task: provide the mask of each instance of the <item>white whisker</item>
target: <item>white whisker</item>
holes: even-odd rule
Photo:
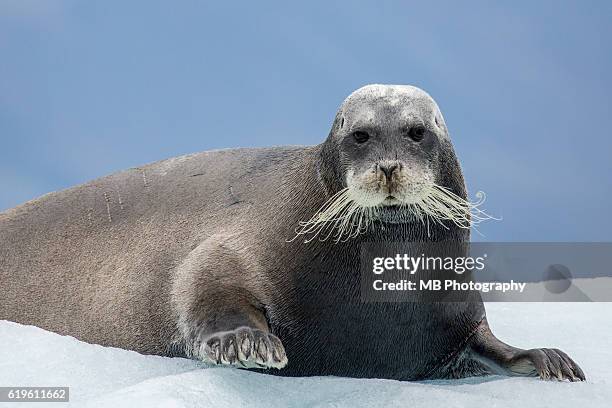
[[[315,214],[307,221],[301,221],[295,231],[296,235],[289,242],[293,241],[299,236],[306,236],[305,243],[310,242],[318,237],[320,241],[325,241],[332,237],[335,242],[345,242],[368,230],[374,221],[379,218],[379,211],[385,207],[380,204],[373,206],[362,206],[353,197],[349,188],[344,188],[327,200]],[[430,220],[448,230],[447,221],[462,229],[468,229],[486,220],[492,219],[500,220],[491,216],[479,208],[484,202],[486,198],[485,194],[479,191],[476,195],[477,201],[471,202],[459,196],[446,187],[432,184],[424,189],[417,201],[410,203],[400,204],[400,211],[412,216],[426,227],[428,238],[430,234]]]

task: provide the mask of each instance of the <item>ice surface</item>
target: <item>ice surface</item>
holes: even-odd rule
[[[490,303],[487,307],[490,324],[498,337],[516,346],[527,348],[548,346],[562,348],[581,365],[588,377],[586,383],[546,382],[531,378],[486,377],[454,381],[436,381],[415,383],[373,379],[366,380],[331,377],[283,378],[234,369],[210,368],[190,360],[140,355],[134,352],[88,344],[36,328],[3,321],[0,325],[0,386],[70,386],[71,405],[99,407],[303,407],[442,407],[507,407],[609,407],[612,402],[612,353],[611,349],[612,327],[612,303]],[[42,407],[45,403],[33,403],[33,407]],[[13,406],[23,407],[28,405],[21,403]],[[54,407],[65,406],[54,402]]]

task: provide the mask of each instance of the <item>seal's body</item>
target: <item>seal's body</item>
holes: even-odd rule
[[[444,303],[425,302],[369,303],[359,301],[359,252],[362,242],[433,241],[469,241],[469,231],[459,223],[423,225],[413,211],[432,211],[426,204],[431,186],[441,186],[458,197],[466,197],[464,181],[439,109],[428,95],[414,87],[368,86],[353,93],[340,108],[327,141],[318,146],[223,150],[180,157],[121,172],[71,189],[52,193],[0,214],[0,318],[33,325],[90,342],[161,355],[183,355],[211,362],[253,368],[281,368],[272,372],[281,375],[331,375],[404,379],[451,378],[492,373],[576,379],[584,379],[581,369],[561,351],[546,349],[520,350],[501,343],[489,331],[482,302]],[[336,231],[335,240],[322,236],[328,231]],[[305,238],[323,232],[316,240]],[[359,231],[349,229],[364,222]]]

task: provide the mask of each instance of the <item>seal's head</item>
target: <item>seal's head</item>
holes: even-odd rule
[[[380,206],[385,207],[416,203],[437,177],[437,165],[442,139],[448,139],[442,116],[436,104],[428,94],[416,87],[406,86],[369,85],[357,90],[346,99],[340,108],[338,122],[332,132],[329,141],[336,144],[340,158],[339,164],[344,175],[343,179],[353,200],[363,206],[370,207]]]
[[[297,233],[314,233],[325,224],[333,223],[342,238],[346,232],[350,238],[364,229],[374,220],[392,223],[423,222],[431,220],[441,223],[447,221],[461,228],[469,228],[471,221],[480,219],[481,213],[474,214],[475,205],[466,201],[466,193],[462,174],[451,143],[443,117],[435,101],[424,91],[416,87],[403,85],[368,85],[357,90],[347,97],[338,111],[329,136],[322,146],[319,174],[330,198],[324,207],[308,222],[302,223],[302,230]]]

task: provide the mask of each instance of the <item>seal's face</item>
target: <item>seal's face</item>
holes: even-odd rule
[[[477,208],[483,200],[473,203],[467,201],[463,178],[441,114],[435,102],[426,92],[411,86],[381,85],[369,85],[355,91],[344,101],[337,114],[329,137],[321,147],[318,172],[328,197],[323,206],[307,221],[301,222],[296,235],[310,235],[306,242],[318,236],[324,240],[332,237],[338,241],[355,237],[379,221],[387,223],[409,223],[417,221],[427,225],[431,222],[468,229],[473,222],[490,217]]]
[[[420,89],[409,86],[394,86],[370,85],[357,90],[346,99],[341,108],[334,136],[338,143],[345,181],[352,199],[361,206],[370,207],[393,207],[418,203],[437,178],[437,164],[441,138],[448,138],[440,111],[431,97]]]

